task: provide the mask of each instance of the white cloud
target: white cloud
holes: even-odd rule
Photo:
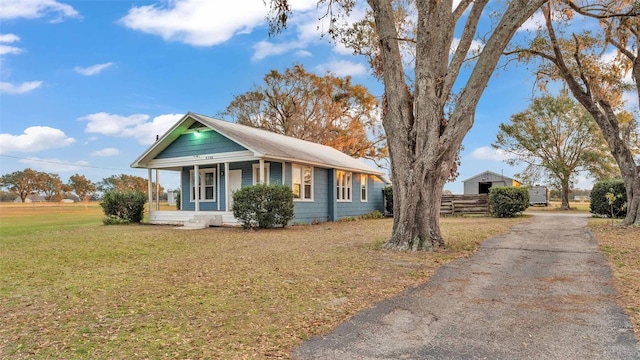
[[[61,130],[44,126],[35,126],[25,129],[23,134],[19,135],[4,134],[0,134],[0,153],[25,152],[37,152],[67,146],[75,142],[75,139],[69,137]]]
[[[43,81],[32,81],[28,82],[24,82],[18,85],[7,82],[0,82],[0,93],[13,94],[23,94],[34,90],[38,88],[42,85]]]
[[[300,42],[274,43],[266,41],[262,41],[254,44],[254,53],[252,57],[252,61],[258,61],[270,56],[276,55],[280,55],[288,52],[294,49],[299,49],[305,46],[305,44]]]
[[[73,70],[80,74],[86,76],[91,76],[99,74],[104,70],[112,66],[114,64],[111,62],[107,62],[109,63],[98,64],[83,68],[83,67],[76,66]]]
[[[24,52],[24,49],[12,46],[0,44],[0,55],[11,54],[12,54],[16,55],[21,53]]]
[[[9,33],[10,34],[0,34],[0,55],[11,54],[15,55],[24,52],[24,49],[6,44],[7,43],[19,42],[20,38],[17,35]]]
[[[119,149],[115,148],[106,148],[101,150],[93,152],[89,155],[93,156],[102,157],[107,157],[119,155],[120,153]]]
[[[5,19],[26,18],[30,19],[43,17],[48,14],[54,14],[58,17],[53,21],[60,21],[65,17],[79,17],[79,13],[71,6],[67,4],[61,3],[55,0],[2,0],[0,3],[0,19]]]
[[[71,163],[55,158],[44,159],[44,158],[31,157],[23,159],[19,160],[19,162],[29,165],[29,167],[34,169],[38,171],[50,172],[54,173],[67,172],[75,172],[88,166],[88,162],[84,161],[79,161]]]
[[[484,46],[481,42],[473,39],[467,55],[470,55],[477,54],[482,51],[482,50]],[[460,38],[454,38],[451,45],[450,50],[450,54],[454,54],[458,47],[460,42]]]
[[[255,27],[263,23],[268,10],[262,1],[250,0],[221,1],[199,0],[175,0],[166,2],[166,6],[154,5],[139,6],[131,8],[125,17],[120,19],[120,23],[129,28],[151,34],[160,36],[167,41],[177,41],[196,46],[211,46],[223,43],[236,34],[249,33]]]
[[[149,121],[150,116],[145,114],[136,114],[128,116],[123,116],[101,112],[87,115],[78,119],[82,121],[88,121],[85,132],[125,138],[133,138],[142,144],[152,144],[155,140],[156,135],[162,135],[184,115],[182,114],[166,114],[155,117],[153,120]]]
[[[484,160],[503,161],[507,160],[513,157],[513,156],[500,149],[495,149],[491,147],[486,146],[477,148],[471,152],[470,156],[474,159],[479,160]]]
[[[295,55],[299,57],[311,57],[312,55],[312,53],[306,50],[300,50],[296,51]]]
[[[0,42],[5,43],[11,43],[20,41],[20,37],[17,36],[17,35],[9,33],[10,34],[0,34]]]
[[[316,70],[323,73],[328,71],[338,76],[352,76],[365,75],[367,72],[367,67],[359,63],[343,60],[338,61],[334,61],[324,64],[317,66]]]

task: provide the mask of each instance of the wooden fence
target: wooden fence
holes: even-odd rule
[[[489,215],[490,213],[489,199],[488,194],[479,194],[475,195],[443,195],[441,200],[440,215],[453,215],[474,214]]]

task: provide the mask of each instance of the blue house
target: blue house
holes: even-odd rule
[[[151,189],[153,170],[167,170],[180,172],[181,184],[181,211],[162,211],[150,208],[149,218],[151,223],[185,223],[196,217],[208,216],[214,225],[237,224],[232,212],[232,193],[239,188],[260,183],[288,185],[294,192],[294,222],[307,223],[334,221],[344,217],[358,216],[376,210],[383,211],[383,187],[389,182],[382,172],[331,147],[278,134],[264,130],[228,122],[189,112],[132,163],[131,167],[148,169],[149,188]]]

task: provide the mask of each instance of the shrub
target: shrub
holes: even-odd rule
[[[100,204],[107,218],[103,223],[107,224],[107,222],[113,223],[114,220],[108,220],[111,216],[126,221],[126,223],[140,223],[144,216],[144,207],[147,200],[145,193],[138,191],[111,191],[104,194],[102,201]]]
[[[376,210],[373,211],[359,216],[360,219],[379,219],[384,218],[384,216],[380,211]]]
[[[607,181],[600,181],[594,184],[591,192],[590,207],[590,212],[596,215],[611,217],[626,217],[626,202],[627,204],[626,189],[623,180],[609,180]]]
[[[492,217],[515,217],[525,210],[529,207],[529,194],[527,188],[517,187],[492,187],[490,190],[489,199]]]
[[[103,219],[103,224],[106,225],[121,225],[130,224],[130,223],[127,219],[122,219],[114,215],[109,215]]]
[[[181,210],[181,193],[179,190],[175,196],[176,206],[177,210]]]
[[[387,185],[383,190],[384,200],[385,198],[386,204],[385,209],[388,214],[393,214],[393,190],[392,185]]]
[[[252,186],[245,187],[233,193],[233,211],[234,217],[238,219],[244,228],[270,228],[280,224],[284,228],[294,216],[293,211],[293,193],[289,187],[282,185],[273,185],[260,184]]]

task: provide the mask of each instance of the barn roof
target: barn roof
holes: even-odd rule
[[[490,171],[486,171],[481,173],[480,173],[473,176],[464,180],[461,181],[464,183],[484,176],[493,175],[491,176],[507,179],[508,179],[512,181],[516,180],[510,177]]]

